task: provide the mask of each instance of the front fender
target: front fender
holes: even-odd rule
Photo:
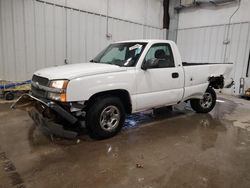
[[[113,90],[121,89],[127,91],[132,95],[136,89],[135,74],[135,69],[131,69],[126,71],[122,72],[111,73],[95,75],[78,78],[71,80],[70,81],[67,88],[67,100],[68,102],[79,101],[84,101],[89,99],[94,94],[106,91]]]

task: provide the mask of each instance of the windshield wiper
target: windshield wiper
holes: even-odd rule
[[[121,67],[122,65],[117,64],[113,63],[108,63],[109,65],[113,65]]]
[[[90,61],[90,62],[95,63],[105,64],[109,65],[113,65],[122,67],[124,65],[119,65],[114,63],[100,62],[96,61],[93,59],[91,60]]]

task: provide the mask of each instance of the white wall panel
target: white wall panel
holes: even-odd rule
[[[47,67],[52,66],[56,64],[55,51],[55,13],[55,6],[46,6],[45,4],[44,9],[44,13],[45,19],[44,17],[45,35],[45,55],[46,53],[45,62],[45,66]]]
[[[80,58],[80,50],[81,52],[80,45],[80,34],[81,36],[80,29],[80,22],[81,14],[79,11],[69,10],[68,11],[69,20],[68,25],[68,38],[70,42],[68,47],[69,53],[69,58],[70,63],[78,63],[81,61]]]
[[[147,0],[125,0],[109,0],[109,16],[111,16],[117,18],[128,20],[139,23],[144,24],[145,20],[146,10],[146,4]],[[159,26],[158,24],[157,26]],[[154,1],[155,3],[155,0]]]
[[[46,44],[46,33],[45,19],[45,8],[46,4],[40,3],[35,3],[35,39],[36,61],[33,63],[36,63],[36,69],[40,69],[44,67],[46,67],[46,48],[45,50]]]
[[[217,41],[215,45],[215,49],[216,49],[214,53],[215,58],[215,62],[218,63],[219,63],[224,61],[225,49],[225,45],[223,43],[224,40],[226,40],[226,34],[227,28],[224,24],[224,26],[218,26],[216,27],[218,31],[216,35],[218,36],[216,36],[217,40],[216,38]]]
[[[87,61],[86,50],[87,45],[86,42],[86,35],[87,33],[85,28],[86,26],[86,13],[82,13],[81,11],[79,21],[79,34],[80,32],[79,37],[79,59],[83,61]]]
[[[227,58],[230,59],[228,60],[234,62],[234,78],[236,79],[236,83],[238,83],[235,88],[235,92],[238,93],[239,91],[239,80],[242,76],[244,78],[246,75],[246,66],[248,59],[249,51],[249,47],[246,48],[249,34],[249,24],[237,24],[232,27],[232,39],[230,43],[231,44],[230,47],[231,47],[227,54]]]
[[[177,42],[179,47],[182,54],[182,58],[186,60],[184,61],[201,62],[205,63],[207,62],[220,63],[224,61],[224,57],[225,45],[224,46],[223,42],[225,39],[226,30],[226,26],[213,26],[211,27],[206,27],[186,29],[182,29],[178,31],[178,38]],[[234,48],[232,53],[231,48],[235,47],[231,45],[228,45],[227,54],[227,56],[235,57],[235,50]],[[233,58],[226,58],[227,63],[228,62]],[[238,36],[238,32],[233,36]],[[230,37],[232,35],[231,31],[230,33]]]
[[[35,9],[36,5],[34,1],[32,0],[25,0],[24,3],[24,15],[25,25],[24,23],[25,31],[25,37],[24,35],[25,41],[24,46],[26,50],[26,69],[27,67],[26,79],[31,76],[32,72],[37,69],[37,64],[36,66],[37,59],[37,55],[36,36],[37,32],[36,31],[36,14]],[[2,63],[6,64],[8,62],[7,60]],[[11,79],[11,77],[6,77],[6,79]]]
[[[16,54],[14,44],[15,44],[14,33],[13,11],[12,1],[2,1],[1,4],[2,22],[1,21],[2,25],[3,33],[2,31],[3,47],[4,61],[6,62],[4,67],[5,77],[11,77],[12,79],[16,79]]]
[[[109,11],[109,16],[117,18],[131,21],[161,28],[163,23],[162,19],[158,19],[163,17],[163,7],[162,9],[163,0],[107,0],[44,0],[44,1],[74,8],[98,14],[106,15],[108,7]]]
[[[238,94],[239,92],[239,83],[241,77],[245,78],[246,74],[246,68],[249,54],[250,46],[249,41],[250,43],[250,23],[238,23],[230,26],[229,31],[228,38],[230,42],[227,46],[223,43],[227,37],[227,31],[228,25],[213,26],[193,28],[183,29],[178,30],[178,37],[177,44],[179,47],[182,57],[183,61],[198,63],[200,62],[205,63],[217,63],[230,62],[234,63],[234,67],[232,75],[234,79],[236,84],[232,91],[233,93]],[[246,82],[246,87],[250,86],[249,82]]]
[[[249,14],[250,4],[250,0],[241,0],[240,5],[238,10],[238,3],[235,3],[224,6],[203,5],[196,7],[181,10],[179,14],[178,33],[178,44],[184,61],[201,62],[213,62],[217,63],[226,62],[234,62],[234,67],[232,75],[236,84],[232,91],[235,94],[239,94],[240,77],[245,79],[245,89],[250,87],[250,79],[246,77],[247,66],[250,47],[250,18]],[[224,43],[229,40],[228,44]],[[232,15],[231,21],[229,20]],[[193,53],[195,51],[198,53]]]
[[[54,45],[55,65],[59,65],[63,64],[65,57],[66,59],[66,53],[65,55],[66,49],[65,43],[66,39],[66,32],[65,15],[65,10],[59,7],[55,6],[54,9],[54,34]]]
[[[24,22],[23,5],[22,1],[18,1],[18,2],[12,4],[13,15],[13,19],[14,25],[13,24],[14,30],[14,37],[13,35],[14,42],[15,58],[15,62],[16,74],[25,75],[27,71],[26,60],[26,49],[24,45],[25,44],[25,40],[24,36],[25,36]],[[17,69],[17,67],[22,67],[19,69]]]
[[[163,25],[163,20],[158,18],[163,17],[163,1],[161,0],[148,0],[148,4],[146,16],[146,23],[149,25],[157,27],[161,27],[162,23]]]
[[[241,74],[243,78],[245,75],[245,87],[244,89],[250,88],[250,66],[248,67],[247,68],[248,64],[248,63],[250,56],[250,22],[248,25],[247,31],[248,29],[247,36],[245,42],[245,49],[246,49],[243,58],[244,56],[243,62],[248,62],[244,64],[242,68],[242,72]],[[247,72],[248,70],[248,74],[247,76]]]
[[[150,38],[159,39],[166,39],[166,31],[157,27],[144,25],[132,21],[140,21],[135,19],[131,21],[127,21],[114,18],[108,18],[108,32],[113,36],[107,40],[106,33],[107,19],[105,16],[63,7],[65,2],[60,0],[53,0],[54,3],[62,4],[63,6],[56,5],[34,0],[0,0],[0,78],[8,80],[21,80],[30,79],[34,71],[41,68],[58,65],[63,65],[66,59],[71,63],[87,62],[91,59],[106,46],[111,42],[122,40]],[[69,1],[68,7],[71,2],[73,7],[77,5],[84,5],[83,1]],[[123,18],[130,19],[132,15],[125,10]],[[139,17],[144,20],[144,14],[133,12],[134,16]],[[158,9],[161,4],[161,0],[155,0],[157,2],[153,9]],[[134,4],[145,6],[146,0],[141,0]],[[129,9],[129,2],[124,2],[125,9]],[[161,15],[159,12],[152,20]],[[111,7],[116,4],[111,0]],[[101,9],[104,7],[101,2]],[[115,12],[111,14],[119,14]]]
[[[2,24],[0,24],[0,62],[3,62],[1,63],[0,64],[0,80],[4,78],[5,77],[5,73],[4,70],[5,72],[4,62],[3,64],[4,60],[3,43],[3,35],[2,30],[3,32]],[[1,13],[2,7],[1,9],[2,5],[1,0],[0,2],[0,20],[2,20],[2,11]]]
[[[203,26],[224,25],[229,23],[229,19],[230,17],[235,11],[238,7],[237,3],[227,5],[223,6],[203,5],[202,5],[198,7],[190,8],[181,10],[180,14],[179,15],[179,24],[178,28],[180,29],[196,27]],[[250,1],[248,0],[241,0],[240,8],[239,9],[232,18],[232,22],[230,23],[249,22],[250,20],[249,11],[250,5]]]

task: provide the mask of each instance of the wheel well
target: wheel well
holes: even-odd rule
[[[209,77],[208,82],[209,80],[209,86],[214,88],[215,89],[222,89],[224,86],[224,76],[222,75],[218,76],[215,76]]]
[[[118,90],[111,90],[97,93],[91,96],[87,102],[87,108],[92,104],[94,103],[95,99],[99,97],[110,96],[114,96],[120,99],[122,103],[124,106],[125,110],[127,114],[131,114],[132,110],[132,106],[130,96],[128,92],[128,91],[120,89]]]

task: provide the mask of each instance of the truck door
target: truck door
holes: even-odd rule
[[[136,79],[137,85],[136,106],[136,111],[145,110],[154,107],[158,107],[175,104],[182,99],[184,88],[184,75],[182,66],[176,66],[170,44],[168,43],[158,43],[152,45],[148,51],[144,59],[143,63],[149,60],[154,58],[159,59],[157,67],[146,69],[148,70],[143,70],[139,68],[137,74]]]

